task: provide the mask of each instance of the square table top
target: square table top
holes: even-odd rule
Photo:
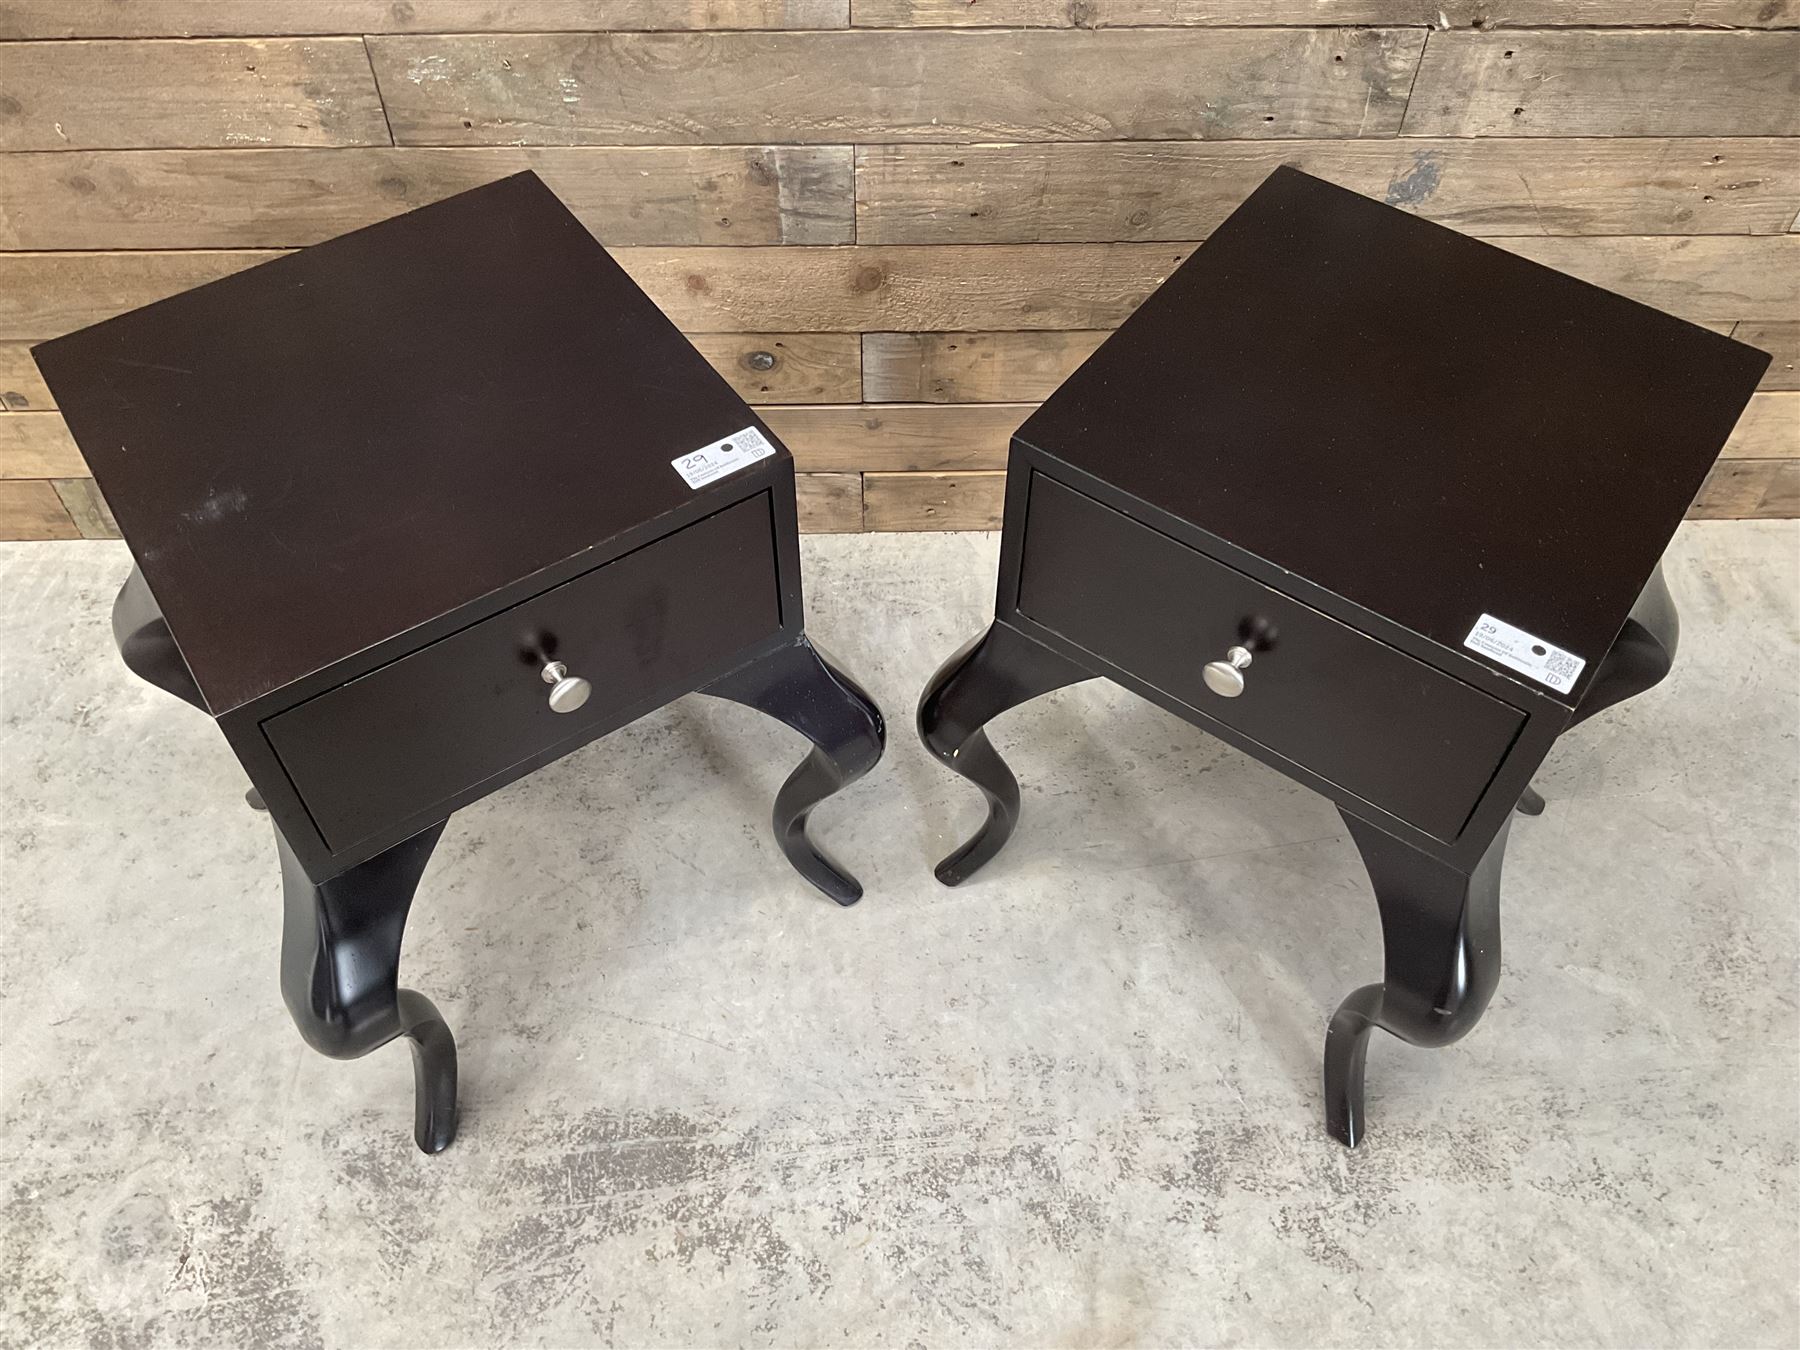
[[[34,354],[215,716],[671,513],[698,515],[733,482],[691,489],[670,461],[754,424],[743,402],[538,178],[526,171],[38,345]]]
[[[1611,644],[1769,362],[1761,351],[1285,166],[1263,183],[1021,428],[1018,439],[1158,509],[1440,644],[1460,649],[1478,618],[1488,614],[1585,659],[1589,674]]]

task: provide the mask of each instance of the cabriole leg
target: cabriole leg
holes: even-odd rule
[[[1499,891],[1503,855],[1510,823],[1509,817],[1472,873],[1463,873],[1347,814],[1343,816],[1367,868],[1381,913],[1385,958],[1384,982],[1358,989],[1344,1000],[1331,1021],[1325,1043],[1324,1077],[1327,1129],[1341,1142],[1353,1148],[1365,1134],[1364,1079],[1369,1036],[1376,1026],[1416,1046],[1441,1047],[1462,1038],[1481,1017],[1498,982],[1501,962]]]
[[[885,726],[882,714],[864,690],[802,635],[797,641],[721,678],[698,692],[752,707],[796,730],[813,742],[813,749],[778,791],[772,817],[777,844],[800,875],[842,906],[852,905],[864,894],[861,884],[812,843],[806,831],[811,812],[821,802],[866,774],[880,759],[885,746]]]
[[[1590,687],[1573,714],[1571,727],[1609,707],[1647,691],[1666,677],[1672,667],[1679,641],[1679,618],[1659,564],[1644,587],[1617,639],[1601,661]],[[1517,808],[1522,814],[1537,815],[1544,809],[1544,798],[1528,787]]]
[[[947,767],[980,787],[988,803],[988,819],[974,836],[936,865],[935,875],[942,884],[954,887],[969,878],[997,854],[1016,826],[1020,803],[1018,781],[985,735],[984,725],[1004,712],[1045,693],[1096,677],[1093,673],[998,621],[948,660],[927,685],[917,711],[917,730],[927,749]]]
[[[440,823],[324,883],[311,882],[278,829],[276,835],[282,870],[285,906],[280,979],[284,1000],[304,1040],[319,1052],[338,1059],[358,1058],[401,1035],[412,1044],[415,1074],[415,1140],[422,1151],[437,1154],[450,1144],[457,1129],[457,1059],[453,1036],[434,1005],[424,995],[398,987],[398,964],[405,922],[420,879],[446,824]]]

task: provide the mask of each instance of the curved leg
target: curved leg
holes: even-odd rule
[[[142,680],[206,712],[206,705],[140,570],[134,565],[114,602],[112,619],[115,642],[127,667]]]
[[[398,988],[398,961],[405,921],[417,886],[445,825],[440,823],[324,883],[308,879],[278,829],[276,835],[282,866],[284,901],[281,983],[284,1000],[304,1040],[319,1052],[340,1060],[359,1057],[401,1035],[412,1043],[415,1073],[415,1140],[422,1151],[435,1154],[449,1145],[456,1132],[457,1059],[453,1037],[434,1005],[420,993]]]
[[[1020,801],[1017,779],[985,735],[984,725],[996,716],[1035,697],[1097,676],[997,620],[944,664],[925,687],[917,712],[917,730],[927,749],[947,767],[977,785],[987,798],[989,818],[977,833],[938,864],[934,874],[943,885],[956,886],[971,876],[999,852],[1016,826]]]
[[[1343,816],[1368,870],[1381,912],[1385,955],[1384,983],[1362,987],[1346,998],[1329,1023],[1324,1055],[1324,1086],[1328,1132],[1352,1148],[1364,1135],[1364,1077],[1369,1035],[1376,1026],[1421,1047],[1441,1047],[1462,1038],[1481,1017],[1499,979],[1501,955],[1498,903],[1502,861],[1510,823],[1509,817],[1472,873],[1465,874],[1418,851],[1359,819]]]
[[[1679,643],[1679,618],[1659,563],[1637,599],[1622,630],[1601,661],[1593,679],[1570,721],[1571,728],[1606,708],[1643,693],[1661,681],[1671,670]],[[1529,788],[1518,808],[1522,814],[1535,815],[1543,810],[1543,799]]]
[[[115,642],[128,669],[140,678],[206,712],[204,700],[140,571],[135,565],[114,602],[112,618]],[[259,812],[268,809],[254,786],[246,791],[246,803]]]
[[[813,749],[780,788],[773,808],[773,828],[780,848],[800,875],[842,906],[854,904],[863,895],[862,885],[813,844],[806,834],[810,813],[819,803],[864,775],[880,760],[885,746],[885,726],[882,714],[864,690],[802,635],[796,642],[723,677],[697,692],[750,706],[790,726],[813,742]]]

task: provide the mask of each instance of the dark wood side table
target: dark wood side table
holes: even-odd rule
[[[1678,628],[1658,560],[1769,361],[1766,354],[1287,168],[1279,170],[1020,428],[1011,445],[995,623],[933,677],[918,708],[918,730],[932,753],[987,794],[988,823],[936,869],[944,884],[960,884],[998,852],[1018,818],[1018,785],[982,729],[998,713],[1059,687],[1105,675],[1336,801],[1366,864],[1382,915],[1385,979],[1350,994],[1331,1021],[1324,1050],[1327,1127],[1349,1146],[1363,1134],[1363,1068],[1373,1027],[1428,1047],[1456,1041],[1481,1017],[1501,970],[1497,889],[1511,814],[1542,808],[1528,783],[1558,735],[1575,722],[1655,684],[1670,667]]]
[[[792,457],[535,176],[525,172],[44,344],[34,351],[137,561],[114,609],[115,636],[131,670],[215,717],[275,823],[285,895],[281,989],[304,1038],[327,1055],[352,1058],[403,1035],[416,1053],[416,1141],[429,1153],[446,1147],[456,1128],[456,1060],[452,1036],[429,999],[397,985],[402,930],[418,881],[451,812],[691,690],[746,704],[790,725],[814,744],[777,796],[773,820],[779,844],[801,875],[842,905],[860,898],[861,886],[806,838],[814,805],[870,770],[884,750],[883,718],[868,696],[804,634]]]

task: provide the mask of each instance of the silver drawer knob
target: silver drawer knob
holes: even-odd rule
[[[542,668],[541,677],[545,683],[553,686],[548,697],[549,706],[555,713],[571,713],[581,708],[587,701],[591,692],[591,684],[583,678],[569,676],[566,666],[561,661],[551,661]]]
[[[1234,646],[1228,650],[1226,659],[1208,663],[1203,670],[1203,677],[1209,689],[1222,697],[1235,698],[1244,692],[1247,683],[1242,672],[1252,663],[1252,652],[1241,646]]]

